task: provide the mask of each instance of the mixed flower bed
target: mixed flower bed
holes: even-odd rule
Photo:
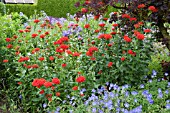
[[[128,14],[121,14],[117,12],[111,13],[119,19],[109,24],[109,19],[98,15],[87,14],[87,10],[83,7],[82,11],[84,15],[81,19],[69,14],[67,19],[62,18],[58,19],[49,19],[49,17],[45,15],[28,20],[28,21],[20,26],[18,30],[10,37],[5,37],[6,47],[4,46],[5,53],[3,61],[6,69],[11,68],[15,69],[16,74],[14,80],[18,85],[12,89],[16,91],[14,94],[15,98],[20,97],[14,104],[23,112],[69,112],[97,112],[101,113],[108,112],[138,113],[145,112],[169,112],[170,106],[169,100],[170,96],[169,90],[170,84],[167,80],[169,76],[167,72],[165,75],[158,75],[156,71],[153,71],[152,74],[148,75],[150,71],[148,66],[152,61],[151,56],[156,53],[153,48],[156,41],[154,32],[157,32],[157,27],[152,25],[152,22],[138,21],[136,17],[132,17]],[[153,13],[158,11],[151,6],[149,8]],[[130,25],[130,29],[127,25],[126,24]],[[152,81],[151,78],[155,78]],[[161,80],[158,78],[164,78]],[[168,56],[169,53],[165,55]]]

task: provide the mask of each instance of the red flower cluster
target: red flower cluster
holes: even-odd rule
[[[106,25],[104,23],[100,23],[99,25],[100,27],[104,27]]]
[[[129,19],[130,17],[130,15],[126,14],[122,14],[122,18],[126,18]]]
[[[114,62],[109,62],[108,65],[108,67],[112,67],[113,63]]]
[[[57,78],[53,78],[52,81],[52,83],[56,84],[60,84],[60,80]]]
[[[83,76],[80,76],[76,78],[76,82],[81,83],[85,81],[87,79]]]
[[[34,38],[38,36],[38,34],[34,33],[33,35],[32,33],[32,38]]]
[[[88,11],[88,9],[84,8],[81,9],[82,13],[87,13]]]
[[[149,29],[145,29],[144,32],[147,33],[151,32],[151,30]]]
[[[76,52],[75,51],[72,55],[72,56],[77,57],[81,56],[80,55],[80,53]]]
[[[37,58],[41,61],[42,61],[46,58],[42,57]]]
[[[54,46],[55,45],[59,44],[60,45],[64,43],[64,42],[68,42],[69,38],[68,40],[68,37],[61,37],[60,39],[54,42]]]
[[[157,12],[158,10],[153,6],[149,6],[148,10],[149,10],[153,12]]]
[[[22,62],[30,60],[29,59],[29,57],[20,57],[20,60],[19,58],[18,62]]]
[[[43,84],[47,81],[45,79],[41,78],[39,79],[34,79],[32,83],[32,86],[34,86],[38,88],[39,88],[43,85],[45,85]]]
[[[112,38],[112,35],[108,34],[102,34],[98,36],[99,39],[106,38],[104,39],[108,40]]]
[[[75,90],[78,90],[78,86],[75,86],[71,89]]]
[[[87,29],[90,28],[90,24],[85,24],[84,27],[85,28]]]
[[[138,7],[140,9],[145,7],[145,4],[139,4]]]
[[[6,63],[9,61],[6,59],[4,59],[3,62]]]
[[[128,54],[132,54],[130,55],[135,56],[137,54],[131,50],[128,50]]]
[[[37,19],[36,20],[35,18],[34,23],[39,23],[41,21]]]
[[[126,42],[131,42],[133,40],[130,38],[126,35],[125,34],[124,39]]]
[[[11,38],[6,38],[6,42],[10,42],[11,40]]]
[[[86,53],[87,56],[93,56],[93,53],[96,51],[98,51],[98,48],[96,47],[90,47]]]

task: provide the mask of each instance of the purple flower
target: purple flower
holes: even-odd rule
[[[157,73],[154,69],[152,72],[153,77],[154,76],[158,75],[157,74]]]
[[[19,99],[22,99],[22,95],[21,96],[20,94]]]
[[[129,97],[129,92],[127,90],[125,93],[126,98],[128,95]]]
[[[161,93],[162,92],[161,88],[158,88],[158,93]]]
[[[166,103],[170,103],[170,100],[166,100]]]

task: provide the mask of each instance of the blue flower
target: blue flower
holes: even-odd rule
[[[123,105],[127,108],[129,108],[129,104],[127,103],[126,103]]]
[[[101,110],[98,110],[98,113],[105,113]]]
[[[95,113],[97,112],[97,109],[96,108],[92,108],[92,112]]]
[[[158,88],[158,93],[161,93],[162,92],[161,88]]]
[[[134,102],[137,103],[139,101],[136,99],[134,99]]]
[[[166,100],[166,103],[170,103],[170,100]]]
[[[166,109],[170,109],[170,104],[166,104]]]
[[[140,88],[144,88],[144,85],[142,84],[141,83]]]
[[[22,99],[22,95],[21,96],[20,94],[19,99]]]
[[[129,92],[127,90],[125,93],[126,98],[128,95],[129,97]]]
[[[46,108],[47,106],[47,104],[45,102],[43,105],[43,108]]]
[[[163,98],[163,94],[161,93],[159,93],[158,96],[158,98]]]
[[[135,96],[136,95],[139,93],[135,91],[132,91],[131,94]]]
[[[154,76],[158,75],[157,74],[157,73],[154,69],[152,72],[153,77]]]

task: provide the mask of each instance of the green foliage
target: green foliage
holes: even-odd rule
[[[1,1],[0,4],[0,14],[4,15],[5,13],[6,15],[6,7]]]
[[[22,12],[28,16],[30,16],[34,14],[37,7],[37,5],[35,4],[31,5],[27,4],[6,4],[7,13],[15,12],[19,12],[18,13]]]
[[[153,49],[154,53],[155,54],[151,55],[151,59],[152,59],[148,66],[149,70],[149,73],[147,74],[151,74],[153,69],[154,70],[158,73],[158,74],[157,78],[158,76],[158,78],[163,77],[163,71],[161,63],[162,61],[166,62],[170,62],[169,51],[167,47],[160,42],[155,42],[157,43],[153,43]]]
[[[9,9],[8,12],[8,13],[13,12],[22,12],[28,16],[30,16],[34,14],[35,12],[40,13],[42,10],[46,12],[48,16],[59,17],[66,17],[66,15],[69,11],[70,14],[74,14],[79,9],[75,9],[74,4],[77,0],[50,0],[46,1],[48,0],[38,0],[37,4],[29,5],[31,4],[6,4],[7,9]]]

